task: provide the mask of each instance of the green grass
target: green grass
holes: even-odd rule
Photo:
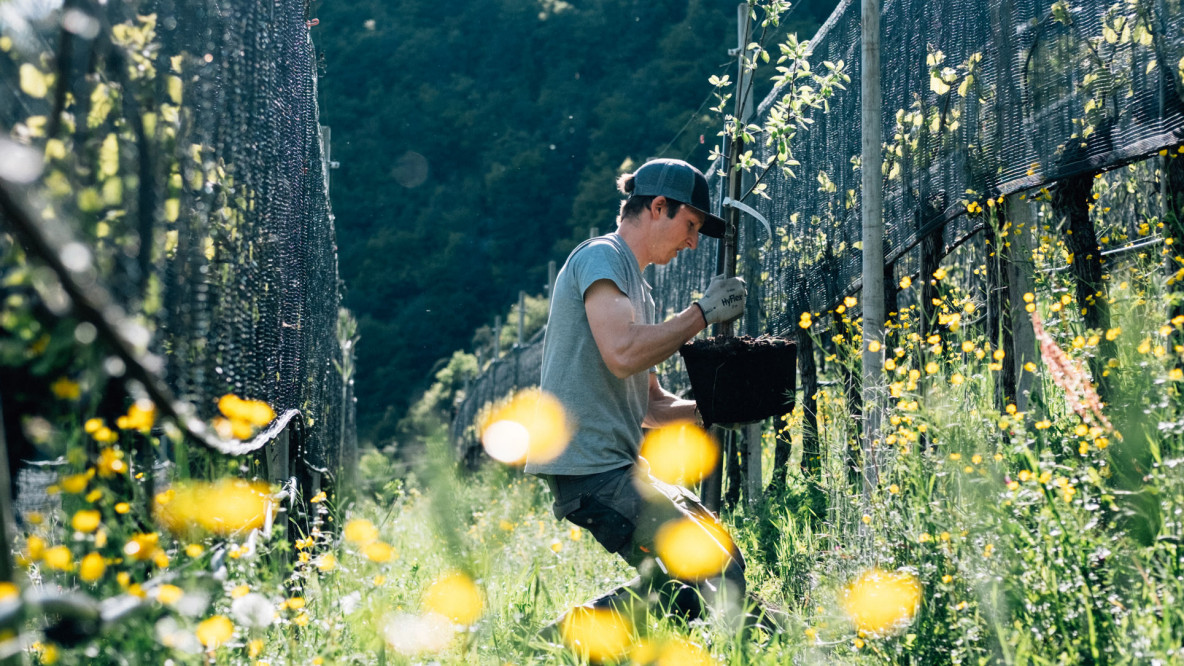
[[[785,490],[725,512],[723,518],[746,557],[749,588],[788,613],[783,632],[741,635],[712,620],[684,625],[654,614],[635,625],[637,645],[621,661],[691,663],[694,649],[720,664],[1139,664],[1184,662],[1184,475],[1181,352],[1172,349],[1184,323],[1170,318],[1173,296],[1162,245],[1110,264],[1111,329],[1083,331],[1068,272],[1043,271],[1064,257],[1054,224],[1036,230],[1038,281],[1032,300],[1060,348],[1083,365],[1110,336],[1117,347],[1106,377],[1113,392],[1104,413],[1114,426],[1090,428],[1046,371],[1038,374],[1026,411],[995,403],[996,345],[977,322],[983,310],[982,284],[988,252],[971,244],[949,259],[940,283],[946,326],[936,342],[920,338],[915,306],[893,318],[886,354],[894,361],[883,435],[887,443],[878,486],[867,498],[847,470],[847,442],[859,436],[839,382],[828,384],[817,395],[823,458],[819,479],[803,479],[799,470],[802,407],[787,422],[796,448]],[[400,471],[374,450],[364,456],[355,501],[334,507],[334,497],[314,504],[312,531],[291,548],[277,539],[258,538],[251,549],[234,539],[228,557],[218,555],[218,540],[205,538],[202,553],[186,555],[186,541],[160,536],[169,563],[117,561],[123,543],[153,526],[137,509],[121,519],[111,508],[121,496],[147,506],[149,499],[120,477],[90,481],[106,493],[95,501],[69,494],[63,509],[31,528],[48,546],[65,545],[76,561],[95,548],[113,556],[103,578],[82,583],[78,567],[56,569],[22,542],[30,586],[80,588],[99,597],[130,593],[125,571],[150,600],[148,612],[98,641],[54,647],[45,639],[30,649],[47,662],[87,663],[133,653],[178,663],[481,664],[582,664],[579,653],[543,640],[539,632],[567,610],[631,578],[634,572],[579,530],[550,516],[548,491],[540,481],[492,463],[475,472],[457,472],[442,436],[431,436],[412,472]],[[862,634],[844,611],[845,585],[870,568],[909,572],[920,584],[920,602],[910,622],[885,635]],[[425,646],[434,626],[420,619],[433,600],[432,584],[452,571],[474,580],[483,601],[457,609],[474,617],[426,651],[400,651],[413,637]],[[1158,223],[1105,218],[1127,172],[1099,181],[1096,224],[1121,241],[1154,234]],[[831,331],[812,329],[827,358],[825,379],[836,379],[838,359],[858,357],[858,320],[847,313],[849,329],[841,340]],[[108,546],[71,532],[68,517],[88,504],[102,508]],[[218,647],[208,651],[192,647],[203,623],[215,615],[230,618],[234,629]],[[241,609],[244,592],[258,594],[275,616],[252,629]],[[158,596],[162,577],[202,602],[187,605]],[[375,537],[395,550],[390,561],[375,561],[365,543]],[[342,538],[369,523],[378,533],[359,542]],[[811,513],[810,487],[819,489],[824,501],[817,515]],[[241,474],[233,461],[213,461],[209,469]],[[32,638],[44,622],[36,617],[23,628]],[[772,455],[770,435],[763,465],[768,481]],[[74,472],[87,468],[86,456],[74,456]],[[1042,226],[1052,217],[1042,203]]]

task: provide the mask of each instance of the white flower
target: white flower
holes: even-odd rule
[[[275,610],[271,602],[264,595],[257,593],[249,593],[231,602],[231,612],[239,624],[252,628],[263,628],[270,625],[275,615]]]

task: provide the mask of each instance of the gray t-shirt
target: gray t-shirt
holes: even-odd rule
[[[636,323],[653,325],[655,308],[650,286],[645,282],[632,251],[617,233],[587,240],[574,250],[557,276],[544,340],[540,387],[557,397],[574,423],[574,435],[568,446],[560,456],[548,462],[527,461],[525,472],[536,474],[581,475],[599,473],[631,464],[637,459],[642,435],[641,425],[648,408],[648,372],[639,372],[625,379],[614,377],[603,360],[592,334],[585,309],[584,296],[593,283],[603,279],[611,280],[631,300]]]

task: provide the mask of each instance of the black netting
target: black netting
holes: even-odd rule
[[[1051,185],[1069,176],[1118,167],[1184,142],[1184,8],[1179,0],[1120,3],[1004,0],[976,3],[935,3],[922,0],[885,0],[881,19],[885,156],[885,264],[897,277],[917,273],[921,238],[938,233],[946,252],[982,228],[982,217],[966,214],[969,202],[986,205],[988,198]],[[845,62],[852,83],[829,100],[829,111],[813,113],[810,129],[799,132],[793,145],[796,178],[775,167],[762,177],[769,199],[749,195],[744,201],[770,221],[770,231],[745,215],[740,230],[740,269],[759,305],[760,318],[748,317],[743,333],[791,334],[802,311],[827,311],[858,290],[862,267],[859,193],[861,188],[860,3],[844,0],[812,42],[811,68],[825,72],[825,62]],[[686,252],[650,274],[660,317],[683,309],[717,271],[718,241],[704,238],[696,252]],[[762,126],[782,91],[774,90],[758,107],[753,123]],[[674,389],[685,387],[679,363],[668,363],[665,384]],[[458,424],[490,395],[469,394]],[[722,178],[713,177],[713,202],[720,203]],[[754,148],[762,161],[771,155],[763,145]],[[707,175],[720,176],[718,162]]]
[[[917,243],[929,232],[941,233],[947,249],[981,228],[981,218],[964,214],[968,203],[1048,185],[1069,176],[1117,167],[1184,141],[1184,94],[1180,81],[1184,41],[1184,13],[1179,2],[1109,4],[1100,2],[1052,3],[1005,0],[986,3],[934,3],[887,0],[882,17],[886,263],[901,276],[917,271]],[[758,279],[763,312],[760,330],[782,334],[792,331],[801,311],[826,311],[857,290],[861,279],[860,157],[860,4],[843,2],[812,42],[811,67],[822,72],[825,62],[846,62],[853,82],[829,101],[829,112],[817,112],[809,129],[796,135],[794,178],[774,168],[764,178],[770,199],[750,195],[745,201],[771,222],[773,237],[761,227],[745,221],[738,251],[759,257],[747,274]],[[715,267],[716,245],[713,241],[657,270],[658,303],[677,310]],[[776,89],[760,104],[753,123],[762,124],[781,93]],[[764,145],[755,147],[761,160],[770,157]],[[720,201],[719,177],[714,200]]]
[[[302,414],[303,459],[318,470],[333,470],[354,456],[352,388],[342,380],[342,348],[338,341],[339,291],[334,222],[327,198],[327,160],[318,122],[316,60],[305,3],[285,0],[220,3],[198,0],[80,3],[66,1],[63,7],[17,9],[1,16],[5,47],[0,55],[0,120],[8,134],[48,156],[42,177],[28,186],[92,248],[98,276],[132,318],[154,332],[152,350],[163,359],[163,375],[179,397],[193,402],[204,420],[217,415],[217,398],[228,393],[269,402],[279,414],[296,409]]]

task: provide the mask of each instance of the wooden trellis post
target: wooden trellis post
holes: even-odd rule
[[[1015,403],[1019,411],[1026,412],[1033,392],[1039,385],[1035,382],[1037,375],[1024,367],[1028,362],[1039,363],[1039,356],[1030,316],[1026,309],[1025,294],[1035,294],[1034,265],[1032,257],[1032,234],[1036,224],[1036,216],[1032,205],[1017,195],[1006,197],[1002,212],[1008,222],[1003,248],[1007,260],[1005,277],[1010,291],[1012,346],[1007,352],[1016,377],[1015,392]]]
[[[987,322],[988,338],[994,350],[1003,350],[1005,358],[996,362],[999,366],[996,377],[994,398],[996,407],[1001,413],[1008,404],[1014,404],[1017,395],[1015,366],[1009,357],[1014,351],[1012,301],[1007,277],[1015,272],[1008,262],[1009,253],[1005,252],[1003,247],[1006,222],[1001,210],[997,219],[998,227],[988,220],[984,230],[988,287],[987,294]]]
[[[1067,245],[1073,256],[1072,267],[1076,282],[1076,302],[1087,328],[1097,330],[1103,335],[1110,327],[1110,310],[1104,278],[1103,261],[1095,230],[1089,218],[1089,207],[1095,173],[1087,172],[1058,182],[1053,191],[1053,207],[1056,218],[1064,220]],[[1098,347],[1099,353],[1089,358],[1089,367],[1100,398],[1104,403],[1109,403],[1112,397],[1107,376],[1107,362],[1116,356],[1116,344],[1102,335]]]
[[[867,502],[878,481],[879,471],[877,450],[880,444],[880,429],[885,398],[882,350],[873,348],[884,340],[885,311],[883,299],[884,253],[883,187],[882,164],[882,110],[880,36],[880,0],[862,0],[861,26],[862,44],[861,77],[862,115],[861,199],[862,229],[863,326],[862,360],[864,419],[862,446],[864,498]]]

